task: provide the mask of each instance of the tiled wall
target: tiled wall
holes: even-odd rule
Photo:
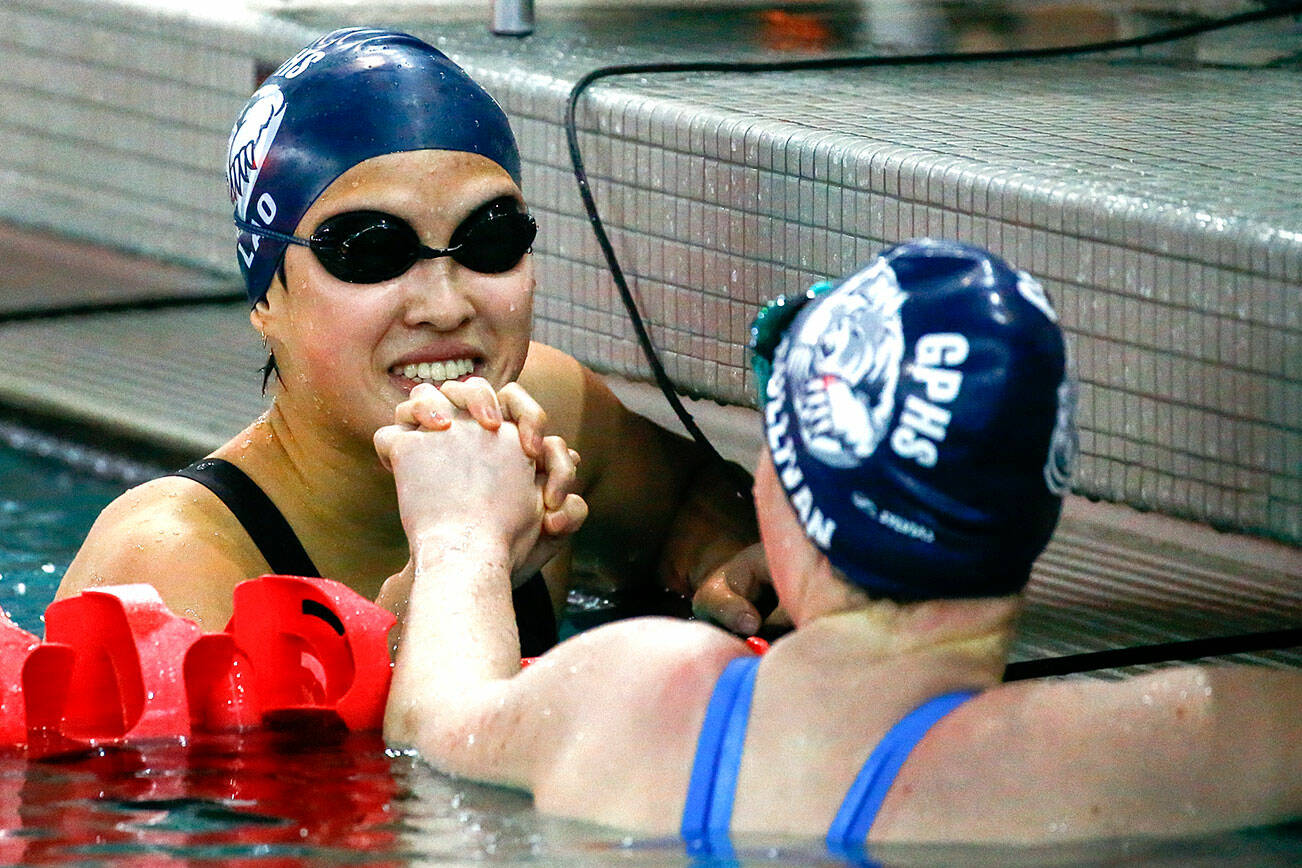
[[[137,3],[7,0],[0,8],[0,152],[6,155],[0,171],[0,212],[7,218],[171,260],[226,271],[234,266],[223,167],[226,139],[234,118],[251,89],[254,57],[276,42],[277,29],[261,29],[254,41],[238,20],[226,23]],[[296,32],[282,50],[299,41]]]
[[[1296,542],[1302,539],[1302,227],[1302,165],[1295,156],[1302,119],[1302,82],[1284,71],[1161,69],[1065,60],[1053,63],[758,76],[662,76],[602,82],[583,99],[581,142],[597,201],[670,376],[687,390],[737,404],[752,400],[742,344],[752,312],[764,299],[852,269],[889,243],[921,235],[941,235],[988,246],[1043,279],[1069,332],[1081,384],[1082,493]],[[150,18],[134,3],[13,0],[0,11],[0,145],[11,158],[0,170],[0,215],[207,268],[233,270],[221,167],[228,126],[252,87],[255,64],[287,57],[312,34],[305,28],[254,16],[216,22],[171,12]],[[645,377],[646,369],[580,206],[560,123],[569,82],[602,59],[554,53],[543,41],[503,45],[469,35],[439,43],[496,94],[513,118],[523,152],[526,192],[539,218],[537,335],[604,370]]]
[[[1217,70],[1151,71],[1082,62],[939,70],[839,73],[833,82],[815,76],[673,77],[613,84],[586,97],[582,146],[598,203],[675,382],[738,404],[751,397],[740,341],[756,305],[768,297],[853,268],[890,242],[923,235],[952,237],[990,247],[1043,279],[1068,328],[1081,387],[1082,493],[1295,541],[1302,535],[1302,239],[1302,166],[1294,157],[1302,93],[1287,75]],[[546,202],[573,202],[558,216],[575,247],[553,250],[542,303],[544,336],[584,347],[601,365],[639,372],[622,313],[585,235],[565,152],[536,153],[532,177]],[[523,140],[552,143],[561,133],[541,120]],[[560,98],[539,115],[560,117]]]

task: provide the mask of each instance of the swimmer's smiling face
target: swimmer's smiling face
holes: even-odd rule
[[[419,260],[404,274],[377,284],[346,283],[330,274],[308,248],[289,246],[285,261],[288,290],[275,279],[267,296],[252,312],[253,325],[267,337],[285,387],[278,400],[330,413],[332,421],[353,423],[367,439],[378,426],[392,422],[393,409],[417,383],[482,376],[497,389],[518,378],[529,348],[535,280],[530,256],[500,275],[478,273],[448,257]],[[334,181],[306,212],[294,234],[307,238],[327,218],[350,211],[369,210],[389,213],[409,223],[426,247],[446,248],[455,229],[479,207],[504,196],[523,203],[518,187],[504,169],[483,156],[455,151],[423,150],[382,155],[357,164]]]

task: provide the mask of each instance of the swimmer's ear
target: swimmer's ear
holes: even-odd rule
[[[252,326],[259,334],[265,343],[267,336],[266,330],[267,318],[269,311],[265,296],[252,307],[249,315]]]
[[[268,307],[268,298],[272,292],[278,289],[283,292],[287,290],[288,284],[284,257],[283,255],[269,283],[267,290],[256,303],[251,313],[251,320],[253,325],[263,336],[265,342],[265,330],[262,324],[253,316],[260,310],[265,314]]]
[[[277,337],[276,315],[268,301],[266,295],[255,303],[249,314],[250,323],[259,336],[264,349],[268,349],[268,343]]]
[[[279,291],[284,292],[285,286],[283,279],[283,267],[273,277],[269,284],[267,292],[255,303],[250,312],[250,320],[254,328],[266,339],[268,320],[271,315],[269,298],[273,292]]]

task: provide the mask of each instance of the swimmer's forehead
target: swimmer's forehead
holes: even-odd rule
[[[410,220],[428,215],[458,219],[488,201],[503,197],[512,198],[524,205],[523,194],[511,176],[496,162],[481,155],[459,151],[423,149],[381,155],[364,160],[347,170],[323,190],[300,221],[300,231],[310,231],[322,219],[344,211],[362,208],[387,211]]]

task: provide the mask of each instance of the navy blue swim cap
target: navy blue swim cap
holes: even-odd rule
[[[236,122],[228,144],[228,185],[237,218],[286,234],[293,234],[304,213],[331,182],[357,163],[382,154],[423,149],[445,149],[480,154],[496,162],[520,184],[520,158],[507,117],[492,97],[440,51],[411,35],[385,30],[353,28],[337,30],[312,43],[281,65],[251,97]],[[254,304],[264,296],[287,244],[241,231],[236,250],[250,300]]]
[[[850,581],[876,596],[903,601],[998,596],[1021,591],[1056,524],[1077,456],[1074,386],[1066,371],[1066,349],[1056,316],[1038,282],[982,249],[950,242],[919,239],[886,251],[870,266],[824,292],[809,294],[777,347],[765,389],[764,411],[767,442],[777,475],[808,537]]]

